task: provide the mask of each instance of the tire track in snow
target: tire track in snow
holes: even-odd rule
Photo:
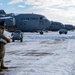
[[[70,68],[71,72],[70,70],[69,75],[75,75],[75,57],[74,59],[75,55],[75,50],[72,49],[75,49],[75,44],[73,39],[71,40],[69,40],[68,43],[67,49],[67,53],[69,53],[69,57],[71,58],[68,59],[71,59],[72,63],[70,63]]]

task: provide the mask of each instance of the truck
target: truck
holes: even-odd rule
[[[60,29],[59,32],[59,34],[67,34],[68,30],[66,29]]]
[[[12,32],[11,37],[12,35],[12,42],[14,42],[16,40],[20,40],[20,42],[23,42],[23,33],[19,30],[15,30],[17,31]]]

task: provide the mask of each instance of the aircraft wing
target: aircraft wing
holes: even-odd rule
[[[13,17],[1,17],[0,20],[12,19],[11,18]]]

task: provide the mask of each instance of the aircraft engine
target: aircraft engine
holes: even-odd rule
[[[11,17],[7,18],[7,16],[5,20],[5,18],[1,20],[5,21],[6,24],[5,27],[8,31],[14,31],[16,28],[15,18]]]

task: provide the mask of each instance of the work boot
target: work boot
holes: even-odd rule
[[[1,64],[1,69],[8,69],[8,67],[4,66],[4,61],[2,59]]]
[[[2,66],[1,69],[8,69],[8,67]]]

